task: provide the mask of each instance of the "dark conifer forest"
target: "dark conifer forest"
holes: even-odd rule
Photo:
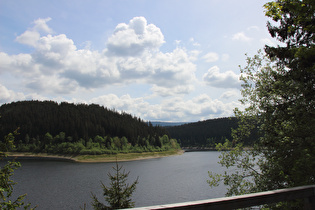
[[[68,154],[98,154],[124,152],[163,151],[180,147],[174,139],[169,139],[167,132],[163,127],[155,126],[127,113],[120,113],[95,104],[88,105],[84,104],[75,104],[63,102],[59,103],[51,101],[21,101],[2,105],[0,108],[0,130],[1,140],[6,135],[19,127],[19,134],[16,138],[16,151],[25,152],[42,152]]]
[[[238,123],[236,118],[219,118],[217,119],[213,119],[180,125],[181,126],[166,127],[171,137],[178,139],[181,143],[181,146],[186,147],[214,147],[216,143],[224,143],[225,139],[231,139],[231,129],[236,128]]]
[[[163,127],[159,126],[154,126],[150,123],[144,121],[137,117],[124,112],[121,113],[96,104],[76,104],[64,102],[59,103],[52,101],[20,101],[7,104],[3,104],[0,108],[0,136],[2,141],[4,136],[18,129],[19,134],[16,138],[14,151],[21,152],[41,152],[63,154],[112,154],[122,152],[164,151],[174,149],[178,149],[179,145],[183,147],[215,147],[215,143],[224,143],[226,139],[231,140],[231,130],[239,125],[236,117],[214,119],[174,126]],[[248,146],[251,142],[249,137],[245,142]]]
[[[238,119],[235,117],[228,118],[224,118],[210,119],[208,120],[185,124],[178,126],[166,127],[168,132],[171,137],[177,139],[180,143],[182,147],[215,147],[215,143],[224,143],[226,139],[232,142],[231,132],[232,134],[232,129],[236,129],[238,126]],[[257,139],[257,131],[253,131],[253,134],[244,140],[244,145],[250,145],[253,143],[253,139]]]

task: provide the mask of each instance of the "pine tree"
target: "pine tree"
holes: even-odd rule
[[[135,190],[138,183],[138,178],[130,185],[126,183],[128,177],[130,172],[125,173],[125,169],[121,173],[122,167],[123,166],[119,166],[117,161],[116,159],[116,163],[115,167],[113,167],[115,174],[111,174],[110,172],[107,174],[111,182],[110,183],[110,187],[106,186],[101,182],[103,190],[103,194],[107,203],[110,205],[108,206],[107,206],[99,201],[96,196],[96,195],[92,193],[92,196],[93,200],[92,205],[96,210],[111,209],[116,209],[129,208],[134,207],[134,202],[132,202],[131,198],[132,194]]]

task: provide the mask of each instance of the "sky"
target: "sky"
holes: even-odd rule
[[[267,19],[264,15],[263,4],[268,1],[247,0],[117,0],[0,0],[0,104],[23,100],[51,100],[59,102],[97,104],[118,111],[123,111],[147,121],[192,122],[216,118],[233,116],[233,108],[242,107],[239,101],[241,84],[239,80],[240,72],[239,65],[246,66],[246,53],[251,57],[266,44],[274,45],[276,41],[271,38],[266,27]]]

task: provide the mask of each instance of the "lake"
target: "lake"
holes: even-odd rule
[[[211,189],[206,182],[209,170],[219,173],[222,173],[224,169],[218,164],[218,157],[220,153],[215,151],[208,152],[187,152],[182,155],[143,160],[124,162],[119,162],[127,172],[131,171],[127,181],[132,182],[139,176],[139,183],[133,195],[133,200],[137,207],[200,200],[221,197],[225,196],[225,187],[221,186]],[[115,163],[80,163],[59,161],[39,160],[20,160],[22,167],[15,171],[13,179],[19,183],[13,188],[16,195],[27,193],[26,201],[32,203],[32,206],[38,205],[37,209],[79,209],[86,203],[88,209],[92,209],[91,204],[91,192],[97,195],[99,201],[103,202],[102,194],[101,181],[107,186],[109,182],[107,175],[109,171],[113,172],[112,168]]]

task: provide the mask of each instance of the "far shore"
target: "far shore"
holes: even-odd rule
[[[17,160],[26,159],[49,160],[65,161],[76,162],[87,163],[110,162],[114,162],[119,161],[117,162],[128,161],[132,161],[148,159],[159,158],[176,155],[180,155],[184,153],[184,150],[176,150],[176,151],[154,152],[132,153],[120,153],[113,155],[104,154],[102,155],[78,155],[74,156],[66,155],[51,154],[43,153],[28,153],[8,152],[7,154],[9,158],[16,158]]]

